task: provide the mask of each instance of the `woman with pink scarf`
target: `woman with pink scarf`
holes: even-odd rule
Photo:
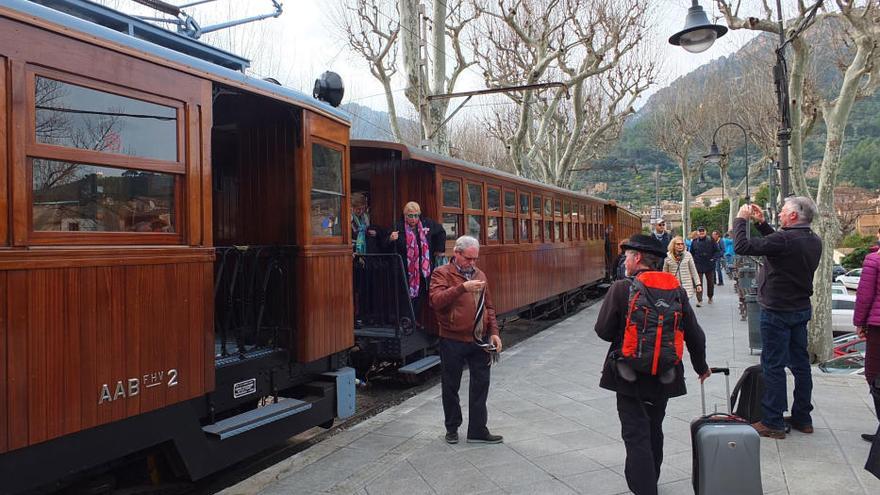
[[[421,302],[425,300],[428,289],[428,285],[434,265],[436,259],[442,257],[445,252],[446,232],[440,224],[426,217],[422,217],[419,204],[415,202],[408,202],[403,209],[403,219],[396,222],[386,243],[386,249],[400,254],[403,259],[408,290],[416,318],[419,319]]]

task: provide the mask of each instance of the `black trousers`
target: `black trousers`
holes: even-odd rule
[[[699,283],[703,286],[704,291],[699,291],[696,293],[698,302],[702,302],[702,296],[704,292],[710,299],[714,297],[714,289],[715,275],[714,270],[709,272],[700,272],[698,269],[698,273],[700,281]]]
[[[459,396],[459,391],[464,365],[468,366],[470,376],[469,395],[469,418],[467,434],[468,438],[483,438],[489,433],[487,427],[487,408],[486,403],[488,395],[490,380],[490,355],[471,342],[461,342],[444,338],[439,342],[442,370],[442,400],[444,412],[446,431],[451,432],[456,432],[463,422]]]
[[[658,494],[657,483],[663,458],[663,435],[662,426],[668,401],[666,398],[654,401],[646,401],[617,393],[617,407],[626,451],[625,476],[629,489],[636,495],[654,495]]]

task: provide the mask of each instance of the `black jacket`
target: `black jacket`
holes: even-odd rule
[[[799,311],[811,308],[810,297],[813,291],[813,279],[822,251],[822,240],[807,226],[793,226],[776,231],[766,223],[757,224],[756,228],[762,236],[749,239],[746,235],[749,224],[748,220],[737,218],[734,223],[734,252],[739,255],[765,256],[764,262],[757,275],[758,289],[758,302],[764,308],[776,311]]]
[[[390,230],[386,231],[383,237],[384,247],[387,252],[396,253],[400,254],[403,259],[405,264],[407,263],[407,250],[406,243],[405,220],[401,217],[393,226]],[[434,253],[444,253],[446,249],[446,233],[442,225],[426,217],[421,217],[420,220],[424,228],[429,229],[427,242],[431,252],[429,258],[434,269]],[[392,231],[398,231],[398,237],[396,241],[391,241],[389,237]]]
[[[651,231],[651,235],[661,243],[664,249],[668,249],[668,246],[671,241],[671,235],[668,231],[664,231],[662,235],[658,237],[655,231]]]
[[[676,366],[676,378],[672,383],[665,385],[660,383],[657,378],[649,375],[640,375],[635,384],[618,378],[608,357],[612,352],[621,348],[629,301],[630,279],[624,279],[613,283],[605,297],[594,330],[600,338],[611,343],[607,354],[600,381],[600,387],[626,395],[647,400],[680,396],[686,394],[683,364]],[[684,289],[680,289],[683,315],[682,326],[685,336],[685,342],[695,371],[699,374],[705,373],[708,368],[705,358],[705,335],[698,323],[688,300],[688,296]]]
[[[690,251],[693,257],[698,272],[703,273],[714,273],[715,267],[715,262],[721,255],[721,251],[716,243],[708,236],[701,238],[694,238],[690,247]]]

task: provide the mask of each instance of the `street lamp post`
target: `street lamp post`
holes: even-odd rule
[[[776,63],[773,69],[775,89],[779,114],[779,127],[777,133],[779,152],[778,169],[780,173],[780,194],[783,199],[791,194],[789,156],[789,148],[792,130],[790,115],[790,100],[788,92],[788,73],[784,53],[786,46],[794,40],[813,20],[818,10],[823,4],[824,0],[819,0],[810,8],[801,24],[792,29],[792,35],[786,39],[780,0],[776,0],[779,44],[775,51],[776,57]],[[685,29],[670,37],[669,42],[674,45],[679,45],[692,52],[697,52],[685,46],[685,39],[696,29],[690,25],[693,13],[697,8],[702,15],[701,24],[702,29],[710,29],[723,27],[714,25],[708,23],[708,18],[699,6],[697,0],[693,0],[692,6],[689,10],[686,20]],[[721,37],[727,31],[725,27],[723,31],[717,31],[717,37]],[[701,51],[708,49],[714,41],[714,37]]]
[[[744,139],[744,149],[746,169],[745,186],[745,195],[746,203],[750,205],[750,198],[749,179],[748,168],[749,164],[748,159],[748,140],[747,131],[740,124],[733,122],[726,122],[717,127],[713,134],[711,147],[709,153],[702,157],[710,163],[716,164],[719,163],[724,155],[719,150],[717,143],[717,134],[724,126],[734,126],[738,128],[742,131]]]
[[[744,321],[748,318],[750,354],[753,349],[761,349],[761,344],[757,298],[757,290],[754,283],[756,272],[755,264],[749,256],[743,256],[738,263],[737,278],[736,284],[739,288],[741,317]],[[733,126],[739,128],[742,132],[744,140],[744,157],[746,166],[745,187],[745,199],[747,205],[751,203],[749,183],[748,136],[746,129],[738,123],[732,122],[725,122],[717,127],[713,134],[710,150],[704,157],[708,162],[718,164],[724,155],[719,151],[717,144],[717,134],[724,126]],[[745,237],[749,238],[751,228],[747,225]]]

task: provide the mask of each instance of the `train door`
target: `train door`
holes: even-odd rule
[[[218,88],[215,92],[212,135],[213,234],[217,255],[215,265],[215,354],[218,361],[233,360],[277,348],[289,348],[292,343],[292,261],[294,245],[294,213],[298,198],[294,177],[294,164],[301,124],[287,105],[237,90]]]
[[[356,348],[361,351],[351,356],[361,377],[370,369],[385,362],[405,365],[422,357],[430,339],[424,331],[428,311],[419,312],[418,302],[414,305],[410,297],[405,260],[400,241],[392,241],[392,233],[397,232],[398,239],[405,235],[403,208],[410,200],[418,203],[423,216],[434,218],[436,207],[433,203],[433,167],[404,158],[404,151],[391,144],[364,142],[352,146],[351,184],[352,196],[351,229],[354,254],[353,268]]]

